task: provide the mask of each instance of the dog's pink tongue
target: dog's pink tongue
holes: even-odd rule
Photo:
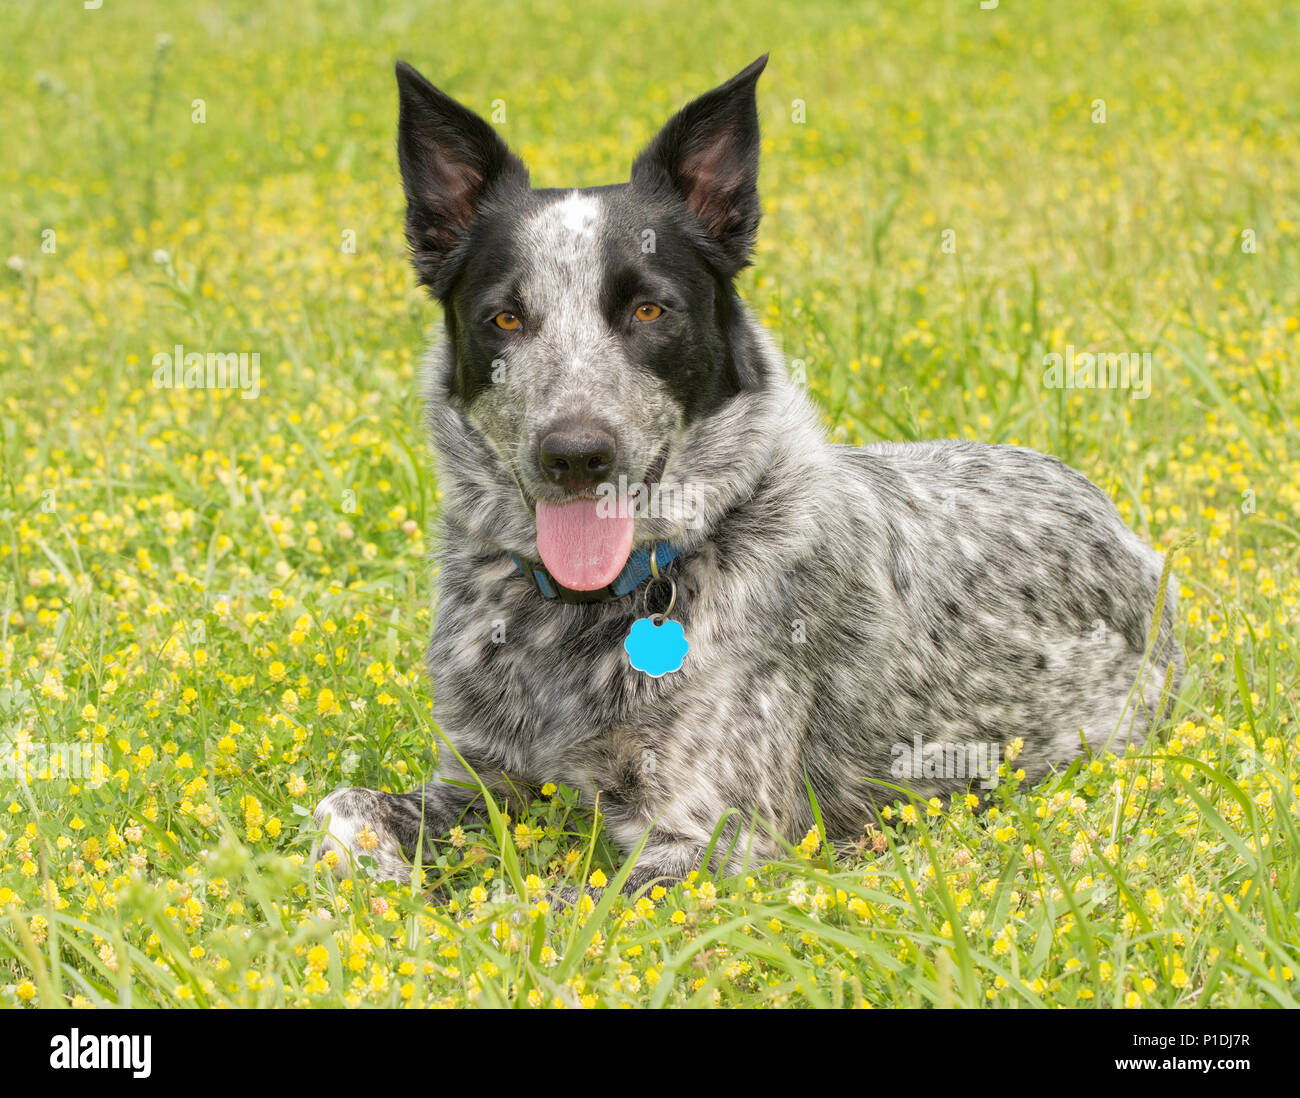
[[[565,587],[582,591],[599,589],[612,583],[625,566],[631,551],[634,531],[634,515],[618,513],[628,509],[600,505],[599,501],[581,499],[559,504],[538,501],[536,505],[537,548],[543,563],[555,580]]]

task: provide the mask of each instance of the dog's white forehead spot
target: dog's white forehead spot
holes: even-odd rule
[[[575,191],[558,204],[557,211],[560,224],[565,231],[580,236],[594,235],[599,209],[594,198],[583,196]]]
[[[529,246],[525,261],[539,277],[539,284],[554,278],[560,272],[590,278],[597,264],[600,244],[598,239],[603,207],[597,198],[574,191],[562,199],[551,203],[534,215],[525,225],[524,238]]]

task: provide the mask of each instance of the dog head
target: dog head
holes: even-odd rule
[[[767,56],[675,114],[633,164],[629,183],[585,189],[533,189],[526,170],[487,122],[440,91],[404,62],[396,66],[400,94],[399,159],[407,202],[406,233],[418,277],[444,307],[447,339],[434,397],[455,426],[462,446],[478,448],[477,499],[465,505],[493,510],[497,545],[540,557],[559,582],[578,591],[604,587],[619,573],[634,545],[673,536],[707,504],[713,470],[689,467],[693,436],[739,397],[762,388],[765,368],[753,327],[731,283],[750,258],[761,211],[757,189],[759,133],[755,86]]]

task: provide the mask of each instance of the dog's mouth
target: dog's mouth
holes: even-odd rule
[[[523,498],[535,513],[537,548],[543,564],[557,582],[570,589],[580,591],[598,590],[611,584],[625,567],[633,546],[635,523],[635,502],[631,497],[633,487],[622,482],[598,485],[591,493],[556,501],[532,498],[516,477]],[[667,460],[666,446],[648,469],[641,484],[646,490],[661,477]]]

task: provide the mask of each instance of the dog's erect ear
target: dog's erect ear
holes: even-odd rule
[[[439,298],[448,290],[455,265],[451,262],[491,191],[502,186],[528,186],[528,172],[487,122],[433,86],[409,64],[400,60],[396,66],[400,102],[398,156],[407,202],[406,235],[420,280]]]
[[[757,186],[760,140],[755,85],[768,60],[766,53],[725,83],[696,99],[672,117],[632,166],[631,180],[634,185],[654,189],[670,187],[677,192],[716,250],[728,274],[734,274],[748,263],[761,213]]]

